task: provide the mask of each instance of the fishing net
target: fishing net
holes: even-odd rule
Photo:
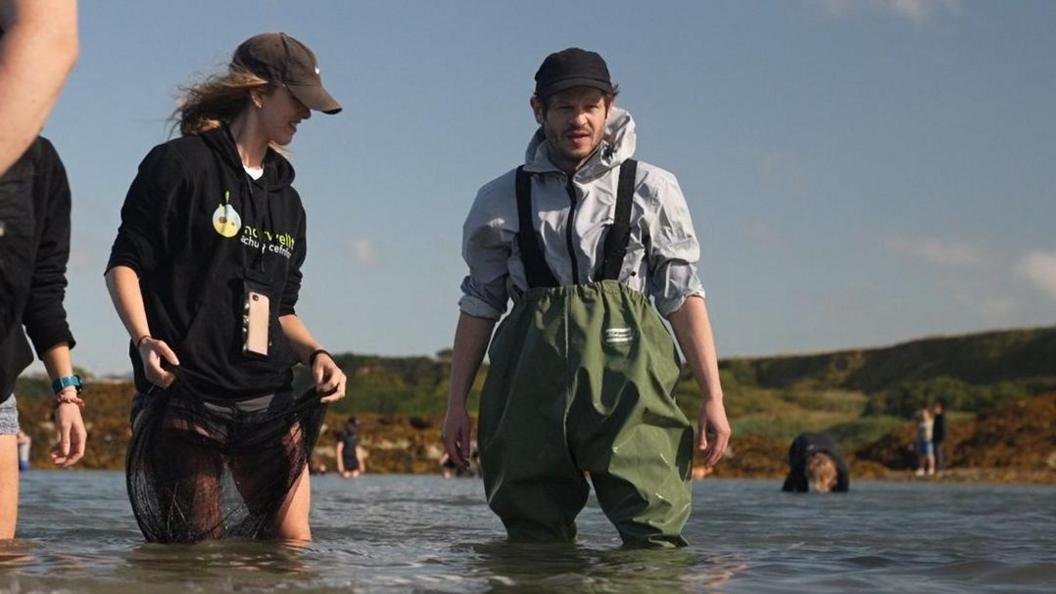
[[[288,392],[238,402],[205,400],[176,385],[144,396],[142,406],[135,416],[126,465],[128,491],[135,517],[147,542],[182,543],[229,537],[264,539],[274,538],[280,510],[307,464],[319,433],[326,407],[314,388],[297,397]]]

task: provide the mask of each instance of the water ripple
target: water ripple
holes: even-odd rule
[[[23,477],[19,535],[27,539],[0,546],[0,590],[54,592],[296,592],[350,591],[359,592],[532,592],[558,590],[596,592],[817,592],[874,591],[953,592],[1049,592],[1056,572],[1056,520],[1053,488],[860,482],[847,496],[812,497],[783,495],[774,481],[708,481],[694,484],[696,510],[685,531],[691,547],[673,551],[621,550],[618,537],[594,502],[579,517],[580,540],[574,545],[516,545],[504,542],[501,523],[487,510],[479,481],[418,477],[369,476],[350,482],[326,476],[313,481],[313,542],[299,548],[276,543],[229,541],[192,545],[143,544],[125,497],[123,477],[116,473],[29,473]]]

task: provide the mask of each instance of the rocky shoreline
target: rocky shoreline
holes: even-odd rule
[[[909,481],[1056,484],[1056,393],[1016,402],[983,418],[952,426],[946,448],[950,467],[938,477],[916,477],[913,472],[914,459],[912,451],[913,428],[908,424],[855,451],[846,452],[853,479],[875,479]],[[362,446],[368,451],[368,472],[427,474],[440,473],[442,415],[413,416],[358,413]],[[98,383],[85,395],[88,405],[84,413],[90,434],[88,451],[79,469],[122,470],[130,432],[128,410],[133,387],[126,383]],[[781,479],[787,470],[787,444],[755,434],[735,435],[729,454],[710,476],[718,478]],[[50,399],[28,397],[19,399],[21,424],[33,440],[31,463],[36,470],[52,468],[47,451],[54,439],[54,427],[50,420]],[[334,446],[348,416],[331,410],[327,414],[323,431],[315,451],[314,464],[334,470]]]

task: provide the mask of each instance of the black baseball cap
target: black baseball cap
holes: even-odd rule
[[[592,87],[611,94],[615,92],[612,84],[607,66],[604,60],[598,53],[577,48],[569,48],[548,55],[535,75],[536,86],[535,93],[538,98],[546,98],[554,94],[567,89],[580,86]]]
[[[261,33],[248,39],[237,48],[232,59],[232,65],[240,66],[269,81],[284,84],[297,99],[310,109],[329,114],[335,114],[341,111],[343,107],[324,89],[320,76],[320,70],[314,53],[304,44],[285,33]]]

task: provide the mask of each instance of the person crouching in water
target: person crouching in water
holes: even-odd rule
[[[793,440],[789,450],[789,472],[781,489],[786,492],[814,492],[821,493],[849,491],[849,471],[845,461],[838,451],[835,442],[826,434],[802,433]]]
[[[182,137],[157,146],[143,160],[125,201],[106,276],[112,300],[132,340],[130,350],[137,393],[133,403],[133,433],[128,460],[128,487],[134,514],[148,542],[188,542],[226,536],[304,540],[310,539],[308,463],[326,404],[344,396],[346,378],[331,356],[315,340],[295,312],[306,251],[306,222],[302,201],[291,185],[295,170],[279,150],[291,142],[299,124],[315,110],[332,114],[342,109],[322,86],[315,56],[305,45],[282,32],[254,36],[238,47],[227,70],[188,89],[176,116]],[[315,387],[299,398],[292,393],[292,367],[299,363],[309,366]],[[229,474],[237,489],[221,488]]]
[[[451,384],[443,437],[446,453],[461,467],[469,465],[471,430],[465,401],[490,340],[490,364],[481,396],[479,430],[480,458],[488,503],[504,524],[511,540],[568,542],[576,536],[575,518],[588,500],[587,472],[600,504],[627,546],[669,547],[686,545],[681,533],[691,511],[689,476],[694,450],[694,430],[672,396],[681,368],[675,344],[661,317],[670,322],[700,388],[702,408],[696,445],[705,451],[705,465],[714,466],[725,453],[730,433],[723,402],[710,321],[696,267],[700,251],[685,199],[673,174],[632,158],[636,144],[635,124],[629,113],[615,106],[616,87],[611,83],[606,63],[597,53],[571,48],[549,55],[538,70],[531,104],[538,128],[528,146],[525,163],[487,184],[480,190],[463,227],[463,255],[468,264],[452,356]],[[491,339],[491,332],[512,297],[514,306]]]

